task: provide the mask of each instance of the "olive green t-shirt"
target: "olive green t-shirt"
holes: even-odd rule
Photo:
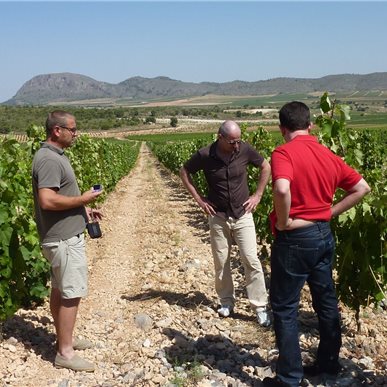
[[[39,204],[38,190],[42,188],[50,188],[57,189],[58,194],[66,196],[79,196],[80,192],[73,169],[67,157],[62,149],[47,143],[43,142],[40,149],[36,153],[33,160],[32,171],[32,181],[35,209],[35,216],[39,235],[42,243],[53,242],[68,239],[83,232],[87,221],[86,212],[84,206],[66,210],[55,211],[42,209]]]

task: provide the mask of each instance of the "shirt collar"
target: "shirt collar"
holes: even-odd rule
[[[316,142],[318,141],[316,137],[312,135],[299,135],[295,137],[289,142],[296,141],[311,141]]]
[[[218,147],[218,141],[220,140],[216,140],[215,142],[211,144],[209,153],[211,157],[218,159],[220,159],[219,158],[216,153],[217,145]],[[238,151],[239,152],[233,152],[231,156],[230,161],[234,160],[235,158],[239,156],[240,151],[240,147]]]
[[[53,151],[59,154],[59,155],[63,155],[64,154],[64,150],[61,148],[55,146],[51,144],[46,142],[42,142],[41,144],[41,148],[48,148]]]

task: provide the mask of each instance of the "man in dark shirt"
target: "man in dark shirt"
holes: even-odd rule
[[[187,189],[202,209],[208,215],[212,250],[215,269],[215,288],[220,300],[219,316],[227,317],[232,313],[235,301],[234,287],[231,274],[230,259],[231,248],[234,240],[239,247],[242,263],[245,269],[247,293],[251,306],[257,314],[258,323],[263,326],[270,326],[270,318],[266,308],[267,302],[267,295],[261,263],[257,256],[256,233],[252,215],[260,201],[269,178],[271,169],[269,163],[253,148],[249,144],[241,142],[241,131],[236,122],[226,120],[221,126],[218,132],[218,139],[212,144],[199,150],[184,165],[180,171],[180,176]],[[256,192],[250,197],[247,182],[247,168],[250,164],[261,169]],[[208,186],[208,196],[204,197],[199,194],[191,179],[191,175],[203,169]]]

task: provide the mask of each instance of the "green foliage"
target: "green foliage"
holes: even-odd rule
[[[205,377],[201,364],[195,357],[190,361],[183,362],[177,357],[169,360],[174,364],[175,373],[173,378],[170,381],[171,384],[176,387],[195,386]]]
[[[36,302],[47,295],[47,290],[44,286],[48,278],[48,264],[41,256],[36,228],[32,215],[33,203],[31,180],[32,140],[28,143],[20,144],[14,140],[5,140],[0,143],[1,148],[0,159],[0,320],[14,313],[20,305],[24,306],[31,302]]]
[[[178,132],[174,133],[145,134],[137,135],[131,135],[126,138],[130,140],[143,141],[153,143],[161,143],[183,141],[191,141],[202,140],[206,143],[210,143],[213,137],[212,133],[204,132],[205,133],[200,132],[196,132],[192,133],[188,132]]]
[[[156,122],[156,117],[152,115],[153,116],[149,116],[145,118],[145,123],[148,124],[153,124],[151,123],[155,124]]]
[[[170,122],[170,126],[175,127],[177,127],[178,123],[178,121],[177,117],[171,117]]]
[[[268,257],[269,252],[266,248],[266,243],[270,243],[273,238],[270,225],[269,216],[273,209],[272,198],[272,189],[271,184],[268,184],[262,197],[256,212],[253,213],[253,216],[256,228],[258,242],[262,244],[262,253]],[[262,127],[258,127],[255,131],[245,133],[243,136],[244,141],[250,143],[266,160],[270,160],[271,154],[279,142],[278,137],[274,138],[267,130]],[[248,182],[250,193],[256,192],[260,170],[252,166],[248,166]]]
[[[0,321],[11,315],[21,306],[27,306],[41,301],[48,293],[46,285],[49,277],[49,265],[41,254],[33,210],[33,199],[31,181],[31,167],[33,155],[40,146],[40,142],[46,137],[43,127],[31,126],[28,130],[29,139],[28,143],[19,143],[14,140],[5,139],[0,141],[1,150],[0,155]],[[100,183],[104,186],[105,192],[99,198],[100,202],[111,191],[122,176],[126,175],[133,166],[137,158],[139,147],[137,143],[122,141],[93,140],[86,136],[80,136],[74,146],[66,151],[72,162],[82,192],[90,189],[93,184]]]
[[[317,117],[316,122],[322,129],[320,136],[321,141],[333,151],[344,159],[344,161],[360,172],[373,190],[358,205],[332,220],[332,228],[336,238],[336,265],[338,274],[337,287],[339,296],[343,302],[353,308],[359,316],[360,307],[367,304],[370,300],[379,301],[385,298],[386,286],[386,239],[387,213],[386,209],[387,197],[387,189],[385,185],[386,168],[385,159],[386,139],[380,133],[368,131],[355,131],[346,128],[346,122],[349,118],[349,106],[339,104],[335,101],[331,102],[326,92],[321,99],[321,115]],[[343,193],[338,191],[335,200],[339,200]]]

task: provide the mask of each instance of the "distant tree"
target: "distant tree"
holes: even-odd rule
[[[178,123],[178,119],[175,117],[171,117],[170,122],[170,126],[175,127],[177,127]]]
[[[240,118],[242,115],[241,111],[239,109],[236,113],[236,117]]]
[[[147,124],[156,123],[156,118],[153,116],[147,116],[145,120],[146,125]]]
[[[2,134],[6,134],[10,132],[10,129],[4,126],[0,126],[0,133]]]
[[[103,120],[100,124],[100,129],[103,130],[108,130],[113,127],[113,125],[112,121],[108,120]]]

